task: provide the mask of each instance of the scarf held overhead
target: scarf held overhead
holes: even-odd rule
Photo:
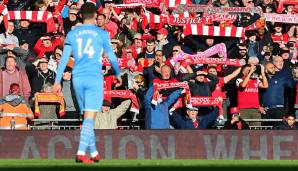
[[[193,24],[186,24],[184,28],[183,32],[185,36],[190,35],[195,35],[212,36],[216,36],[231,37],[244,38],[245,36],[245,31],[244,27],[237,27],[233,26],[229,27],[211,26],[208,26],[200,24],[199,25]]]
[[[138,101],[136,95],[129,90],[105,90],[104,93],[104,98],[110,98],[115,97],[127,99],[127,98],[131,99],[132,103],[132,105],[130,111],[134,112],[135,113],[139,113],[139,108]]]
[[[47,23],[47,32],[52,32],[55,30],[55,26],[54,21],[52,14],[47,12],[48,11],[8,11],[5,5],[1,4],[0,7],[0,12],[4,17],[4,24],[7,29],[8,21],[11,20],[22,20],[20,19],[28,20],[32,22],[43,22]]]
[[[35,116],[39,117],[41,113],[40,114],[39,103],[43,102],[44,103],[58,103],[60,105],[59,108],[59,113],[60,117],[64,116],[65,112],[65,106],[64,99],[63,95],[56,95],[52,93],[37,93],[35,96]]]

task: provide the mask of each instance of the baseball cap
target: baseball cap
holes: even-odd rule
[[[163,28],[162,28],[158,30],[157,33],[167,35],[168,33],[167,29]]]
[[[103,102],[102,106],[111,107],[111,103],[107,100],[103,100]]]
[[[240,116],[240,112],[238,107],[232,107],[230,110],[230,114],[232,115],[236,115]]]
[[[188,106],[187,109],[193,111],[198,111],[198,108],[196,107]]]
[[[20,45],[27,44],[25,43],[30,44],[25,40],[24,39],[20,41],[19,44]]]

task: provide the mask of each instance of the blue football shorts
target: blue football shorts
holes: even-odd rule
[[[101,108],[103,100],[103,78],[99,76],[98,77],[94,76],[83,76],[85,77],[79,76],[81,77],[74,77],[73,80],[73,85],[80,110],[80,111],[82,115],[84,111],[97,112],[101,111]]]

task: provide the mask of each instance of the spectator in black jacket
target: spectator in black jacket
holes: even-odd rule
[[[174,113],[173,120],[172,124],[174,128],[179,129],[205,129],[209,128],[214,125],[215,120],[216,122],[217,116],[216,112],[213,112],[209,115],[202,116],[198,116],[199,111],[198,108],[194,107],[187,107],[186,114],[184,113]]]
[[[212,90],[213,92],[216,87],[216,83],[217,84],[219,80],[217,76],[208,73],[203,71],[197,71],[197,72],[189,74],[186,75],[182,77],[180,81],[189,81],[188,83],[190,87],[192,97],[193,96],[212,96]],[[205,82],[205,78],[209,79],[210,80],[209,82]],[[194,81],[196,82],[191,82],[192,79],[196,80]]]
[[[295,117],[293,115],[289,115],[286,120],[286,121],[282,123],[278,126],[277,125],[276,129],[285,130],[296,130],[298,127],[296,124]]]
[[[232,115],[230,119],[227,120],[224,125],[223,129],[234,129],[236,130],[249,129],[249,127],[248,123],[243,120],[240,116],[239,108],[237,107],[232,107],[230,110],[230,114]]]
[[[46,57],[38,59],[35,62],[31,63],[26,66],[26,70],[29,80],[31,87],[31,98],[33,98],[35,94],[36,93],[41,91],[43,86],[47,83],[54,84],[55,79],[56,75],[54,72],[48,69],[48,61]]]
[[[43,29],[38,28],[34,29],[28,26],[31,24],[29,20],[20,20],[20,24],[18,29],[14,30],[14,35],[17,36],[17,37],[19,41],[24,40],[28,43],[30,49],[33,49],[34,46],[39,37],[38,32],[39,30],[39,32]]]
[[[218,77],[212,74],[202,71],[197,71],[197,72],[189,74],[186,75],[181,78],[180,81],[188,81],[189,86],[191,94],[191,96],[201,96],[210,97],[212,96],[212,92],[215,90],[216,86],[219,81]],[[219,111],[212,107],[199,107],[199,115],[208,115],[212,112]],[[205,78],[209,79],[211,81],[207,82],[205,81]],[[193,79],[195,80],[195,82],[191,81],[189,81]]]
[[[70,31],[72,27],[76,25],[79,21],[77,16],[78,10],[74,7],[71,6],[68,13],[70,15],[68,15],[69,17],[63,19],[63,25],[65,33],[66,34]]]

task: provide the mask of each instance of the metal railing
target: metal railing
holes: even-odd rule
[[[80,129],[80,126],[78,125],[62,125],[58,123],[65,122],[80,122],[83,120],[79,119],[33,119],[33,125],[29,125],[29,128],[32,130],[67,130]],[[249,123],[254,122],[281,122],[285,120],[280,119],[242,119],[245,121]],[[138,130],[142,128],[138,125],[121,125],[123,126],[118,126],[118,129],[123,130],[135,129]],[[273,129],[273,126],[249,126],[251,130],[269,130]],[[128,122],[132,121],[132,120],[124,118],[125,119],[121,119],[122,122]],[[224,127],[221,125],[216,127],[218,128],[216,129],[221,129]],[[224,121],[227,121],[227,119],[224,119]],[[298,119],[296,119],[296,122],[298,122]]]

